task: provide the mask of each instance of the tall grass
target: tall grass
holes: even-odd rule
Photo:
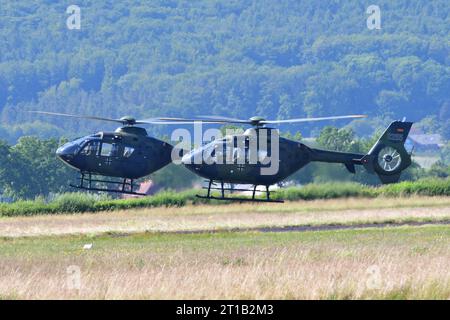
[[[145,233],[119,237],[108,235],[95,236],[31,237],[20,238],[13,240],[0,238],[0,299],[232,299],[450,299],[450,276],[449,270],[450,252],[448,246],[450,235],[446,226],[430,226],[419,228],[408,227],[379,230],[343,230],[339,232],[322,231],[314,232],[255,233],[183,234],[161,234]],[[80,289],[75,291],[68,286],[68,268],[71,264],[79,266],[81,274]],[[86,241],[94,244],[93,249],[83,253],[75,248],[82,248]]]
[[[33,201],[20,201],[8,204],[4,203],[0,204],[0,216],[21,216],[43,214],[74,213],[92,212],[151,207],[180,207],[189,204],[196,204],[207,203],[206,199],[200,199],[195,196],[200,190],[190,190],[182,192],[165,191],[149,197],[113,200],[86,193],[68,193],[57,196],[49,203],[40,198]],[[272,196],[275,198],[292,201],[299,200],[333,199],[355,197],[359,198],[392,197],[404,197],[416,195],[429,196],[450,196],[450,179],[425,179],[412,182],[410,181],[376,187],[369,186],[356,183],[340,183],[310,184],[300,187],[292,187],[280,190]],[[230,202],[216,202],[215,203],[225,204]]]

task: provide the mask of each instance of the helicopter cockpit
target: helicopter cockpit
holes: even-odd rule
[[[85,148],[87,144],[91,143],[92,141],[96,141],[100,138],[100,134],[95,134],[90,136],[78,138],[78,139],[71,141],[58,148],[56,151],[57,156],[61,158],[62,160],[66,161],[71,159],[78,155],[81,150]]]
[[[136,149],[122,144],[120,140],[113,137],[104,137],[104,133],[98,133],[90,136],[83,137],[67,143],[57,149],[56,153],[63,161],[70,162],[74,157],[80,156],[80,158],[97,157],[120,158],[118,157],[130,158]]]

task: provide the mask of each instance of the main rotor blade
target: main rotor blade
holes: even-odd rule
[[[194,118],[169,118],[163,117],[165,118],[158,118],[156,119],[160,122],[158,123],[168,122],[172,122],[182,124],[188,124],[199,123],[199,122],[203,123],[212,124],[233,123],[250,123],[249,121],[245,121],[241,120],[233,121],[222,119],[214,119]]]
[[[346,119],[361,118],[365,118],[368,116],[366,115],[348,115],[344,116],[334,116],[326,117],[306,118],[289,119],[285,120],[263,120],[259,123],[264,124],[272,124],[291,123],[307,122],[314,121],[335,120],[340,119]]]
[[[187,119],[177,118],[148,118],[150,119],[137,120],[133,121],[131,125],[140,124],[148,124],[169,125],[192,124],[203,121],[199,120]],[[125,125],[130,123],[125,119],[114,119],[101,117],[91,116],[77,115],[61,113],[41,111],[26,111],[31,113],[47,115],[60,116],[73,118],[94,120],[105,121],[113,122],[118,123]],[[213,123],[218,123],[216,122],[210,122]]]
[[[167,118],[158,118],[153,120],[151,119],[138,120],[134,123],[137,124],[150,124],[169,125],[176,125],[187,124],[204,123],[204,121],[187,119],[183,120],[182,119],[172,120],[161,120],[164,119],[169,119]],[[207,122],[210,123],[214,123],[212,122]],[[216,123],[218,122],[213,122]]]
[[[47,115],[61,116],[82,119],[86,119],[104,121],[114,122],[123,124],[125,123],[123,120],[117,119],[106,118],[93,116],[89,116],[77,115],[61,113],[52,112],[40,111],[26,111],[30,113],[31,113]]]
[[[236,123],[252,123],[247,119],[248,120],[234,118],[219,116],[215,116],[201,115],[203,116],[199,116],[199,118],[203,118],[209,120],[223,121],[227,122]]]
[[[221,124],[230,123],[255,125],[255,121],[231,118],[218,116],[204,116],[196,118],[177,118],[173,117],[151,118],[141,120],[129,119],[125,117],[121,119],[116,119],[93,116],[76,115],[63,113],[40,111],[26,111],[30,113],[59,116],[84,119],[113,122],[125,125],[146,124],[172,125],[201,123],[212,124]],[[363,118],[368,117],[365,115],[348,115],[344,116],[319,117],[313,118],[302,118],[282,120],[264,120],[256,121],[258,124],[269,124],[292,123],[316,121],[344,119],[357,118]]]

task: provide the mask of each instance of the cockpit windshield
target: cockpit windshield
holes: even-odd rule
[[[69,142],[58,148],[57,152],[64,152],[66,153],[77,154],[81,149],[84,145],[87,140],[86,141],[86,137],[83,137]]]
[[[88,156],[93,155],[97,155],[97,153],[99,149],[100,141],[96,140],[86,140],[83,144],[80,154]]]

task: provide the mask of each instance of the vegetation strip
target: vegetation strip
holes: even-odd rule
[[[195,197],[199,190],[189,190],[183,192],[167,191],[159,193],[153,196],[134,199],[102,199],[95,195],[80,193],[68,193],[57,197],[52,201],[46,202],[42,199],[37,199],[33,201],[20,201],[8,204],[0,203],[0,216],[23,216],[43,214],[78,213],[133,209],[134,208],[163,207],[180,207],[189,204],[202,204],[206,203],[217,204],[229,204],[231,201],[209,201]],[[450,196],[450,179],[425,179],[412,182],[408,181],[375,187],[354,183],[340,183],[310,184],[300,187],[292,187],[279,190],[273,195],[278,199],[284,199],[289,201],[304,200],[333,199],[354,197],[359,198],[394,197],[406,197],[415,195],[428,196]]]

